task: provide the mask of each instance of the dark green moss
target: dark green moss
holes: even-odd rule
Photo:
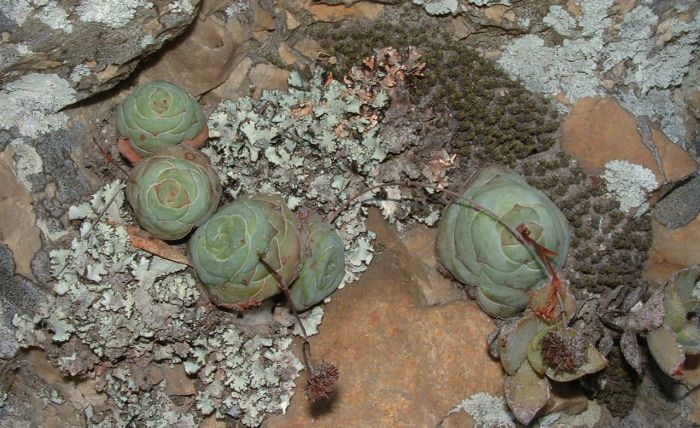
[[[639,388],[641,383],[640,378],[626,362],[619,347],[614,347],[607,357],[610,365],[599,374],[594,375],[594,379],[600,384],[604,385],[602,389],[594,395],[595,399],[606,406],[613,416],[618,417],[624,417],[630,413],[638,396]]]

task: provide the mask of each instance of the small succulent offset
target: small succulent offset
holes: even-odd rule
[[[133,173],[134,182],[127,184],[127,197],[134,210],[137,222],[146,230],[159,239],[168,240],[176,240],[185,237],[196,227],[200,226],[215,212],[220,200],[222,190],[218,176],[211,166],[206,155],[184,146],[175,146],[166,149],[137,164]]]
[[[204,113],[198,101],[181,88],[173,83],[162,81],[156,81],[147,83],[138,87],[132,91],[118,108],[117,117],[117,128],[120,138],[118,145],[119,151],[134,164],[144,158],[169,147],[185,142],[193,148],[197,148],[203,144],[208,137],[208,130]]]
[[[461,282],[477,287],[477,301],[485,312],[494,317],[513,317],[527,306],[529,299],[527,292],[546,281],[548,270],[562,267],[569,247],[570,235],[567,221],[559,209],[540,191],[531,187],[520,176],[488,166],[480,171],[471,181],[462,196],[466,202],[454,201],[444,212],[439,224],[437,243],[437,257],[442,265]],[[546,266],[547,258],[538,256],[538,249],[553,249],[545,255],[554,257],[554,266]],[[517,227],[522,239],[512,233]],[[487,209],[490,213],[478,208],[475,204]],[[527,240],[529,245],[523,245],[522,238]]]
[[[677,272],[668,281],[663,291],[663,324],[647,333],[647,343],[652,355],[663,371],[670,376],[677,377],[683,376],[683,368],[685,360],[685,355],[700,355],[700,331],[698,323],[698,316],[700,312],[700,265],[695,265]]]
[[[344,243],[334,228],[329,224],[320,220],[311,220],[306,228],[306,256],[299,275],[290,290],[290,296],[296,309],[304,310],[320,302],[334,292],[343,280],[345,273],[345,256]]]
[[[502,328],[498,343],[500,360],[507,374],[505,384],[505,394],[507,403],[518,420],[524,424],[529,424],[541,411],[548,402],[551,395],[551,381],[562,382],[569,382],[601,370],[607,366],[607,362],[603,355],[585,339],[581,333],[560,323],[551,326],[532,314],[527,314],[522,319],[508,323]]]
[[[288,285],[296,278],[302,258],[302,248],[299,234],[300,224],[281,197],[274,195],[258,194],[240,198],[218,210],[210,219],[195,232],[189,243],[191,258],[200,279],[207,288],[212,299],[218,306],[239,310],[258,305],[263,300],[279,293],[282,285]]]

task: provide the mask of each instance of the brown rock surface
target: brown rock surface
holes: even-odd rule
[[[338,5],[330,5],[314,3],[306,0],[301,5],[308,10],[316,21],[329,22],[340,22],[349,18],[356,19],[361,19],[376,20],[384,10],[384,5],[379,4],[366,1],[361,1],[348,6],[342,4]]]
[[[653,219],[652,228],[653,237],[649,257],[649,266],[645,274],[648,279],[658,283],[663,284],[673,272],[691,265],[700,263],[700,216],[685,226],[674,229],[669,229]]]
[[[138,76],[137,83],[140,84],[155,80],[167,80],[175,83],[183,87],[194,96],[198,96],[222,84],[228,79],[232,72],[245,56],[247,51],[245,43],[251,36],[242,23],[235,18],[231,18],[226,22],[204,9],[200,17],[188,32],[187,36],[166,49],[144,70]]]
[[[679,146],[674,144],[657,128],[652,127],[648,143],[657,154],[656,158],[650,149],[645,145],[639,130],[641,125],[633,115],[619,105],[614,98],[587,97],[577,101],[571,113],[562,126],[562,149],[577,159],[586,172],[596,175],[603,172],[605,164],[612,160],[625,160],[645,167],[654,172],[659,183],[675,182],[695,172],[697,166],[693,158]]]
[[[304,38],[298,42],[293,47],[299,52],[308,58],[315,60],[319,58],[322,48],[320,44],[314,40],[309,38]]]
[[[249,72],[248,76],[251,82],[255,87],[253,94],[254,97],[259,97],[263,90],[268,89],[279,89],[284,90],[288,89],[288,78],[290,71],[282,69],[271,64],[259,63],[252,67]]]
[[[293,51],[289,45],[285,42],[281,42],[278,48],[278,53],[280,57],[285,64],[290,65],[296,63],[297,59]]]
[[[30,279],[34,278],[30,263],[41,246],[41,237],[39,228],[35,226],[35,216],[32,205],[32,199],[27,190],[17,179],[13,171],[12,149],[8,148],[0,154],[0,198],[0,240],[7,245],[13,254],[13,259],[18,273]]]
[[[369,227],[378,233],[378,240],[386,247],[359,281],[337,292],[328,306],[319,335],[312,337],[312,350],[317,360],[323,359],[336,364],[340,371],[339,389],[335,400],[323,407],[310,406],[303,394],[304,374],[297,382],[298,387],[286,415],[275,416],[266,422],[267,427],[334,427],[344,426],[381,427],[435,427],[456,404],[477,392],[502,393],[503,376],[500,364],[488,356],[486,337],[495,325],[473,302],[459,301],[436,307],[420,307],[411,289],[419,278],[403,260],[412,260],[391,226],[377,222],[376,217]]]
[[[215,89],[204,96],[201,101],[206,104],[215,104],[224,99],[235,99],[239,96],[248,95],[247,85],[243,85],[247,78],[247,75],[252,65],[252,60],[248,57],[244,57],[232,70],[227,80]]]

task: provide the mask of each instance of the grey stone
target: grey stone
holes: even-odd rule
[[[668,228],[673,229],[688,225],[700,212],[700,176],[695,176],[685,182],[672,191],[656,205],[653,211],[654,218]]]
[[[0,282],[1,286],[0,291],[0,359],[10,359],[18,353],[18,345],[15,339],[15,328],[11,322],[16,313],[26,313],[31,314],[36,307],[45,299],[46,291],[36,284],[15,273],[15,267],[10,249],[0,242]]]
[[[202,0],[189,0],[186,4],[193,8],[182,6],[170,12],[172,2],[161,0],[153,2],[84,1],[76,6],[61,6],[69,2],[51,2],[47,4],[26,0],[15,0],[8,2],[0,2],[0,29],[6,33],[0,44],[0,82],[10,82],[30,73],[52,73],[68,81],[77,92],[76,101],[110,88],[131,74],[143,58],[161,48],[163,44],[181,34],[196,18]]]

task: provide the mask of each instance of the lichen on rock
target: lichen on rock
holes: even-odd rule
[[[239,319],[235,315],[212,310],[187,266],[149,254],[132,246],[126,224],[134,220],[122,206],[124,201],[123,184],[118,181],[103,186],[89,201],[70,208],[68,214],[77,227],[69,247],[51,251],[52,270],[55,280],[54,295],[38,307],[34,316],[16,314],[12,323],[17,327],[16,340],[24,347],[39,346],[46,350],[52,361],[64,374],[81,378],[94,375],[96,389],[106,394],[114,411],[89,413],[89,424],[123,425],[130,421],[149,426],[162,415],[169,423],[200,422],[206,416],[213,414],[218,418],[233,418],[248,426],[258,426],[265,416],[284,410],[289,402],[296,377],[303,366],[290,351],[293,326],[288,319],[274,320],[266,310]],[[193,377],[194,389],[178,399],[168,391],[168,384],[163,382],[169,370],[180,366]],[[190,410],[183,412],[180,408],[183,399],[191,404]]]
[[[5,129],[18,128],[21,135],[32,138],[36,138],[40,135],[62,128],[66,125],[68,118],[60,109],[76,101],[76,92],[67,81],[54,74],[42,74],[32,73],[12,82],[8,83],[0,93],[4,101],[0,106],[0,128]]]

